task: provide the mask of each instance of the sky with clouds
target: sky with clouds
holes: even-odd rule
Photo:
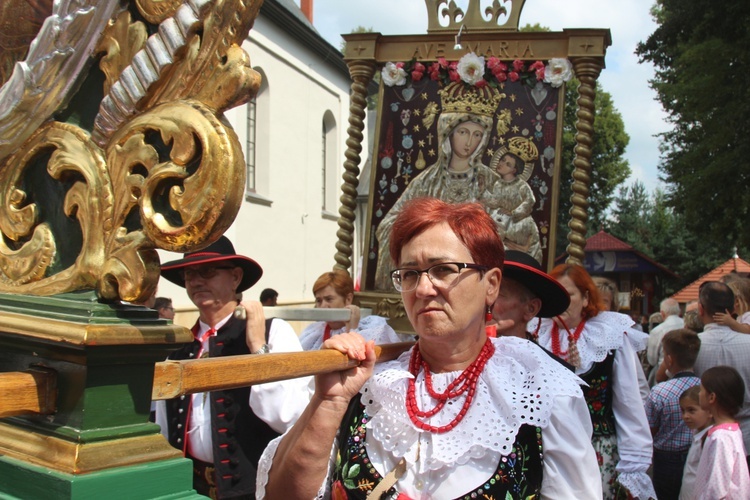
[[[659,140],[654,135],[670,128],[665,115],[648,83],[653,76],[653,68],[647,64],[640,64],[634,52],[638,42],[646,40],[656,27],[650,15],[653,0],[527,0],[521,15],[520,26],[537,23],[558,32],[565,28],[610,28],[613,44],[607,50],[606,67],[599,78],[603,88],[612,95],[615,106],[622,115],[630,142],[625,154],[632,172],[630,181],[641,180],[649,192],[664,185],[658,180]],[[337,48],[342,44],[341,33],[348,33],[360,25],[386,35],[427,33],[427,12],[424,0],[318,0],[314,3],[313,20],[316,28],[324,38]],[[457,5],[466,4],[468,0],[457,0]],[[484,0],[482,5],[492,3]]]

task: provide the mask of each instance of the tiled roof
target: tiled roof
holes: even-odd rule
[[[723,276],[733,272],[746,273],[750,272],[750,264],[738,257],[732,258],[699,278],[695,281],[673,295],[672,297],[680,303],[687,303],[698,299],[698,291],[701,284],[707,281],[717,281]]]
[[[633,247],[602,230],[587,239],[585,251],[595,251],[599,252],[604,251],[629,251],[633,250]]]

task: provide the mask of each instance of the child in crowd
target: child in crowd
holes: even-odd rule
[[[679,500],[691,500],[694,496],[694,491],[695,479],[703,445],[703,439],[712,422],[710,413],[701,408],[699,400],[700,386],[698,385],[690,388],[683,392],[679,401],[682,414],[682,419],[686,425],[693,433],[693,439],[690,447],[685,465],[679,497]]]
[[[713,319],[716,322],[729,327],[733,330],[740,333],[750,334],[750,279],[746,278],[736,278],[726,284],[733,292],[735,296],[735,304],[734,311],[737,315],[736,320],[733,315],[728,312],[714,314]]]
[[[711,414],[714,424],[706,433],[695,481],[693,497],[698,500],[713,500],[717,499],[746,500],[750,497],[750,480],[741,430],[735,418],[744,402],[745,385],[741,376],[734,368],[727,366],[716,366],[705,371],[702,376],[699,397],[701,407]]]
[[[692,433],[681,417],[680,398],[685,390],[700,385],[700,380],[693,372],[693,367],[700,348],[700,339],[696,333],[687,329],[677,329],[666,333],[662,340],[665,365],[672,378],[653,387],[647,399],[645,409],[653,437],[653,484],[659,500],[678,500],[685,464],[692,441]]]

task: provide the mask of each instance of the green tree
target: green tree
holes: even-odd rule
[[[664,297],[672,294],[731,257],[731,248],[717,246],[715,242],[688,228],[684,216],[676,212],[667,202],[667,197],[660,189],[649,195],[642,183],[637,182],[630,186],[621,187],[615,199],[610,215],[605,224],[605,229],[614,236],[626,242],[642,253],[679,275],[679,279],[668,279],[658,283],[658,297]]]
[[[625,130],[625,126],[620,112],[615,108],[611,95],[597,84],[592,154],[590,161],[592,167],[589,200],[588,236],[599,230],[605,222],[607,210],[611,205],[617,188],[621,186],[629,176],[631,171],[628,162],[624,158],[624,153],[630,139]],[[561,155],[560,190],[557,232],[557,254],[564,252],[568,244],[567,235],[570,216],[572,189],[572,177],[576,129],[577,93],[578,81],[574,79],[566,84],[566,91]]]
[[[725,253],[733,246],[750,246],[750,233],[746,222],[750,208],[750,194],[747,188],[750,177],[750,91],[750,2],[704,2],[696,0],[657,0],[652,13],[659,27],[636,50],[642,62],[654,63],[657,74],[651,83],[672,125],[672,129],[661,135],[662,161],[660,169],[667,184],[666,200],[684,219],[685,224],[704,240],[708,240]]]
[[[589,235],[597,231],[604,224],[606,213],[612,202],[617,188],[622,185],[629,176],[631,171],[628,163],[623,156],[630,139],[625,130],[624,122],[621,115],[614,105],[611,95],[597,82],[597,90],[595,101],[594,142],[590,161],[592,167],[587,226]],[[560,197],[559,195],[556,247],[556,254],[564,252],[568,244],[567,238],[571,207],[573,163],[576,131],[575,127],[577,107],[577,89],[580,83],[576,78],[566,84],[563,130],[563,139],[561,147]],[[528,32],[547,32],[551,30],[537,23],[533,25],[527,24],[519,31]]]

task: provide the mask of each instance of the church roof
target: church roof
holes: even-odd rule
[[[735,256],[702,276],[673,295],[672,297],[680,303],[687,303],[698,299],[698,291],[701,284],[707,281],[718,281],[722,277],[733,272],[742,273],[750,273],[750,264],[737,256]]]

